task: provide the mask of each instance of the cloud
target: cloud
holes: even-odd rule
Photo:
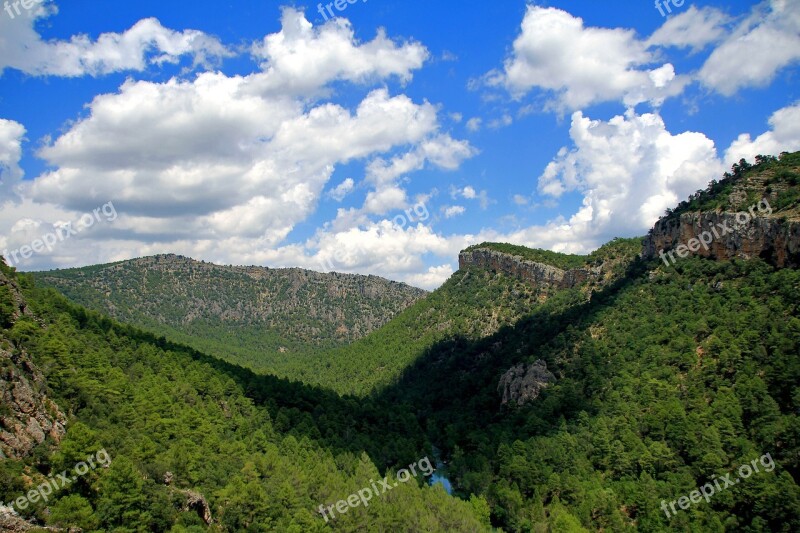
[[[233,54],[217,39],[197,30],[174,31],[166,28],[155,18],[142,19],[123,33],[102,33],[94,42],[88,35],[77,35],[68,40],[43,40],[34,27],[37,20],[49,17],[57,11],[53,5],[38,5],[33,11],[11,19],[3,14],[0,21],[0,74],[9,67],[34,76],[51,76],[78,77],[87,75],[96,76],[125,71],[142,71],[153,65],[160,65],[164,63],[178,63],[183,56],[191,56],[194,65],[205,65]]]
[[[453,267],[448,264],[430,267],[426,272],[418,274],[414,274],[407,277],[406,281],[413,286],[424,288],[431,290],[440,287],[454,272]]]
[[[530,201],[529,198],[519,194],[515,194],[513,197],[513,200],[516,205],[521,206],[528,205]]]
[[[384,214],[393,210],[406,208],[408,204],[405,190],[396,186],[385,186],[368,193],[363,208],[366,213],[375,214]]]
[[[480,130],[482,122],[482,118],[474,117],[467,121],[466,126],[468,130],[472,132],[476,132]]]
[[[752,140],[749,134],[743,133],[734,141],[725,153],[725,163],[730,165],[744,158],[752,163],[756,155],[778,155],[784,151],[790,152],[800,150],[800,102],[774,112],[769,119],[771,130],[764,133]]]
[[[10,199],[18,199],[16,189],[25,173],[19,165],[22,155],[22,144],[26,131],[23,125],[13,120],[0,119],[0,205]]]
[[[177,215],[216,216],[206,221],[213,226],[223,218],[239,218],[237,207],[251,205],[254,198],[263,198],[264,217],[284,220],[286,227],[308,215],[335,165],[389,150],[395,146],[422,141],[437,126],[435,109],[428,104],[417,105],[405,96],[390,97],[385,88],[372,91],[353,112],[329,102],[304,112],[300,104],[283,98],[268,99],[247,94],[252,78],[230,77],[205,72],[192,82],[172,80],[166,83],[127,82],[117,94],[98,96],[89,107],[90,115],[39,152],[56,170],[44,174],[31,187],[31,195],[41,202],[60,201],[70,208],[83,209],[95,197],[114,198],[123,210],[135,214],[159,217]],[[152,190],[159,190],[155,199]]]
[[[464,214],[466,211],[465,207],[458,205],[452,206],[442,206],[442,210],[446,219],[448,219]]]
[[[658,106],[665,98],[681,93],[687,80],[675,76],[673,67],[669,63],[650,69],[646,68],[656,62],[656,57],[648,49],[647,43],[638,39],[633,30],[585,27],[582,19],[556,8],[546,8],[530,5],[523,20],[520,34],[514,42],[512,55],[505,62],[503,72],[492,72],[486,78],[489,85],[503,86],[516,97],[520,98],[534,89],[539,89],[553,96],[547,107],[558,110],[577,109],[596,103],[608,101],[623,101],[629,106],[648,101]]]
[[[404,227],[397,224],[385,219],[360,227],[337,231],[320,231],[308,245],[318,251],[310,262],[319,269],[343,272],[367,272],[387,277],[391,279],[408,280],[426,269],[422,256],[427,253],[449,251],[449,246],[445,238],[438,235],[420,220],[410,220]]]
[[[381,157],[376,158],[368,165],[366,181],[373,185],[374,190],[368,193],[363,209],[368,213],[382,215],[394,209],[402,209],[407,207],[406,194],[398,183],[398,179],[409,173],[423,169],[429,163],[442,170],[456,170],[463,161],[474,156],[477,152],[468,142],[455,140],[448,134],[437,133],[418,143],[414,149],[403,154],[394,156],[388,161]]]
[[[336,187],[329,192],[329,196],[338,202],[341,202],[354,188],[355,183],[353,179],[347,178],[341,183]]]
[[[412,241],[439,243],[439,238],[413,220],[403,229],[377,217],[408,204],[407,193],[399,184],[409,174],[429,165],[451,171],[478,152],[468,143],[441,132],[437,106],[426,102],[417,103],[404,94],[392,95],[382,82],[388,77],[408,79],[416,64],[421,66],[424,48],[415,44],[398,45],[381,35],[363,45],[354,40],[348,22],[337,20],[315,29],[295,10],[283,10],[284,28],[263,40],[264,69],[244,76],[205,71],[191,79],[174,78],[164,82],[128,80],[112,93],[96,96],[86,107],[85,114],[54,139],[46,138],[37,155],[45,161],[46,172],[20,184],[20,206],[5,204],[0,215],[0,243],[12,249],[28,243],[30,225],[20,226],[19,220],[31,220],[45,230],[112,200],[120,215],[113,225],[83,235],[51,254],[41,254],[22,264],[26,268],[45,268],[108,261],[170,251],[221,263],[318,267],[327,244],[338,245],[337,236],[372,234],[378,252],[395,251]],[[334,199],[342,198],[357,186],[351,177],[331,189],[329,183],[338,165],[363,165],[369,190],[363,209],[339,209],[336,219],[322,226],[319,236],[302,245],[285,241],[294,228],[314,214],[325,191]],[[25,129],[9,120],[0,123],[0,156],[4,165],[2,187],[19,182],[20,143]],[[396,264],[385,257],[354,259],[354,264],[374,265],[377,273],[401,276],[424,270],[420,246],[411,246],[405,259]],[[328,85],[340,81],[378,84],[357,103],[348,106],[307,97],[330,93]],[[331,69],[302,58],[320,53],[319,45],[338,45],[349,63]],[[292,71],[293,60],[305,68]]]
[[[253,46],[252,53],[259,60],[266,75],[261,79],[258,87],[261,91],[297,95],[314,95],[332,81],[346,81],[358,83],[370,82],[396,76],[403,81],[410,81],[413,71],[420,68],[430,55],[422,44],[415,42],[397,44],[387,37],[384,30],[379,30],[378,35],[370,42],[360,43],[356,40],[351,24],[347,19],[338,17],[321,26],[314,27],[298,9],[284,7],[281,21],[283,26],[280,32],[266,36],[261,43]]]
[[[698,77],[704,85],[726,96],[731,96],[744,87],[765,87],[781,69],[800,60],[800,3],[793,0],[772,0],[754,7],[753,13],[736,28],[728,36],[711,54],[698,73]]]
[[[674,135],[667,130],[662,118],[656,114],[637,115],[630,109],[625,116],[617,116],[608,121],[591,120],[578,111],[572,115],[570,134],[574,145],[571,149],[563,148],[539,178],[539,192],[556,198],[567,192],[576,191],[583,195],[583,204],[580,210],[561,225],[575,242],[598,245],[616,236],[645,233],[664,211],[697,190],[706,187],[709,181],[719,176],[723,169],[713,142],[700,132],[686,132]]]
[[[453,199],[462,198],[469,200],[478,200],[482,209],[487,209],[489,204],[494,202],[488,197],[488,193],[485,189],[478,192],[473,186],[466,186],[460,189],[451,186],[450,194]]]
[[[488,124],[488,127],[492,129],[498,129],[504,127],[510,126],[513,122],[513,118],[508,114],[504,114],[502,117],[491,120]]]
[[[437,134],[420,143],[412,150],[387,161],[381,158],[375,159],[369,166],[367,170],[367,180],[377,184],[392,183],[398,178],[410,172],[420,170],[429,162],[441,169],[452,170],[458,168],[463,161],[476,155],[477,151],[466,141],[459,141],[454,139],[448,134]]]
[[[704,7],[699,9],[691,5],[687,10],[672,16],[647,40],[647,46],[654,46],[688,48],[698,52],[710,44],[718,42],[723,38],[726,32],[726,26],[731,20],[729,16],[716,8]]]
[[[474,199],[478,196],[475,190],[472,186],[465,186],[460,192],[460,193],[464,198],[469,199]]]

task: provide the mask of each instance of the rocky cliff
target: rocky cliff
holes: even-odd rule
[[[760,157],[758,164],[752,166],[743,161],[733,167],[733,174],[728,173],[720,182],[712,182],[706,190],[700,191],[657,222],[643,241],[642,254],[645,259],[661,258],[667,265],[691,254],[718,260],[761,258],[778,267],[800,267],[800,160],[800,153],[790,154],[783,153],[780,158]]]
[[[53,443],[58,443],[65,433],[66,417],[56,404],[47,396],[45,380],[40,370],[35,366],[26,352],[18,347],[0,330],[0,459],[25,457],[31,453],[35,447],[50,438]],[[0,270],[0,297],[4,309],[11,311],[4,317],[5,326],[12,326],[21,316],[31,316],[16,284]]]
[[[759,216],[740,224],[745,218],[734,213],[726,212],[683,213],[678,218],[659,220],[643,241],[643,257],[649,258],[661,257],[672,263],[672,257],[680,258],[675,252],[671,257],[667,252],[676,251],[681,244],[689,251],[681,250],[685,255],[689,253],[718,260],[737,258],[746,259],[759,257],[779,267],[800,267],[800,223],[771,217]]]
[[[599,278],[601,272],[597,269],[579,268],[566,270],[542,263],[529,260],[485,247],[480,247],[462,251],[459,255],[459,268],[475,267],[497,271],[520,280],[526,281],[536,286],[544,288],[563,289],[578,287],[590,280]]]

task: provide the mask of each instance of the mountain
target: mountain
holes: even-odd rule
[[[446,475],[460,496],[482,495],[490,504],[492,524],[506,531],[800,531],[800,359],[800,272],[787,261],[796,245],[793,232],[800,195],[798,154],[783,154],[780,159],[764,158],[754,166],[738,163],[729,174],[667,213],[644,239],[617,239],[589,256],[566,255],[499,243],[483,243],[461,252],[460,269],[441,287],[362,340],[310,360],[307,380],[390,404],[395,413],[411,413],[447,463]],[[755,207],[746,224],[734,224],[719,240],[715,253],[691,253],[666,263],[658,256],[700,239],[682,220],[722,221]],[[694,491],[727,476],[738,484],[684,511],[681,507]],[[757,476],[738,477],[743,466],[755,462],[763,469]],[[765,199],[773,212],[757,206]]]
[[[460,253],[460,269],[440,288],[409,306],[380,328],[349,345],[311,354],[292,370],[305,384],[258,374],[84,310],[54,292],[35,288],[32,277],[20,277],[32,315],[16,318],[6,335],[12,351],[24,349],[46,378],[47,394],[70,418],[66,435],[53,452],[42,450],[21,461],[2,462],[2,478],[18,484],[0,495],[18,494],[32,471],[57,471],[100,443],[124,458],[114,472],[102,472],[54,504],[49,524],[64,524],[80,510],[106,527],[119,526],[122,503],[138,512],[136,522],[156,531],[209,531],[197,513],[186,513],[187,491],[201,495],[225,531],[309,531],[641,531],[800,532],[800,272],[793,259],[800,192],[800,154],[781,154],[780,158],[760,157],[754,166],[741,161],[719,181],[668,211],[644,239],[615,239],[588,256],[566,255],[501,243],[482,243]],[[420,481],[328,524],[315,510],[317,500],[328,503],[408,464],[427,453],[457,498]],[[11,317],[20,303],[13,299],[4,312]]]
[[[466,250],[460,254],[461,268],[441,287],[404,311],[382,328],[350,345],[309,357],[295,373],[307,382],[331,388],[341,393],[362,395],[373,394],[385,387],[397,382],[404,370],[425,354],[426,350],[442,341],[455,338],[477,341],[512,325],[550,300],[553,307],[574,305],[590,298],[593,291],[607,285],[624,274],[627,265],[637,257],[641,249],[641,239],[616,239],[588,256],[571,256],[495,243],[484,243]],[[554,281],[567,263],[592,274],[568,286]],[[530,261],[532,256],[542,262]]]
[[[4,531],[38,531],[46,523],[49,531],[151,531],[155,532],[244,531],[318,532],[325,531],[488,531],[488,504],[479,496],[466,503],[427,483],[434,466],[429,445],[413,420],[397,428],[397,413],[380,402],[357,402],[269,376],[262,376],[79,307],[52,290],[37,288],[31,275],[18,275],[0,260],[0,359],[3,363],[0,389],[3,453],[10,457],[5,445],[30,434],[18,421],[44,430],[48,415],[54,427],[30,446],[17,446],[12,458],[0,459],[0,529]],[[356,493],[358,505],[345,502]]]
[[[799,531],[800,523],[800,276],[793,259],[800,192],[800,154],[782,154],[780,158],[761,158],[757,165],[736,164],[730,173],[666,214],[643,241],[640,257],[625,263],[625,274],[588,293],[593,274],[585,259],[503,245],[481,245],[463,255],[466,269],[453,277],[498,275],[531,284],[551,295],[513,323],[487,336],[453,335],[424,346],[415,360],[380,397],[410,409],[447,462],[447,472],[457,495],[480,494],[491,504],[493,524],[507,531]],[[710,227],[693,221],[722,222],[756,205],[747,222],[743,217],[719,238],[711,254],[691,242]],[[369,341],[376,345],[402,316],[353,346]],[[424,301],[446,299],[455,287],[449,282]],[[480,298],[472,304],[483,308],[503,305],[502,299]],[[702,488],[715,492],[699,502],[689,497]],[[661,246],[677,255],[675,261],[662,261]],[[764,200],[772,210],[756,208]],[[713,482],[730,478],[731,486]]]
[[[174,255],[162,255],[102,265],[34,274],[39,285],[57,289],[74,301],[86,307],[232,362],[279,375],[293,377],[290,369],[314,352],[349,344],[383,325],[398,313],[427,294],[424,290],[377,277],[334,273],[323,274],[301,269],[274,269],[259,267],[221,266]]]

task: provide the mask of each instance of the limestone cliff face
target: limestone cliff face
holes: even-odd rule
[[[590,280],[599,279],[599,271],[586,269],[576,269],[564,270],[548,265],[528,260],[487,248],[477,248],[463,251],[459,254],[459,268],[475,267],[493,270],[530,283],[540,288],[563,289],[572,288],[580,286]]]
[[[59,442],[65,433],[66,417],[56,404],[46,396],[46,382],[40,370],[35,366],[26,352],[18,347],[0,331],[0,459],[26,457],[38,445],[44,442],[48,437],[55,443]],[[6,286],[10,291],[2,291],[13,300],[15,310],[11,319],[13,323],[21,316],[30,314],[16,284],[0,271],[0,286]]]
[[[701,212],[699,213],[684,213],[678,218],[665,218],[658,221],[643,241],[643,257],[647,259],[659,257],[662,250],[668,251],[674,250],[680,245],[688,245],[691,240],[706,234],[706,240],[712,240],[709,244],[689,253],[718,260],[737,258],[746,259],[759,257],[778,267],[800,267],[800,222],[783,220],[767,216],[745,217],[729,212]]]

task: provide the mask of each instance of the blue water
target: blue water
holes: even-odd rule
[[[444,488],[447,494],[452,495],[452,486],[450,481],[444,476],[437,473],[433,473],[430,479],[430,485],[433,486],[437,484],[441,484]]]

